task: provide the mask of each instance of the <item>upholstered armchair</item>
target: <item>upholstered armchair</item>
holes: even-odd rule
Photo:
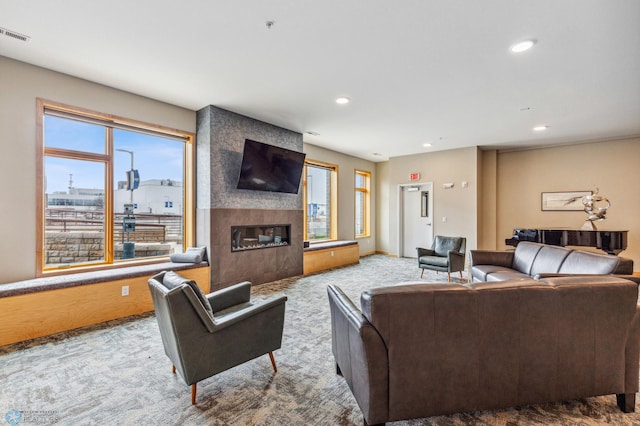
[[[447,272],[449,283],[451,278],[450,276],[451,272],[459,272],[461,279],[465,264],[466,238],[462,237],[456,237],[436,236],[430,249],[417,247],[418,266],[421,270],[421,279],[425,269],[433,270],[441,272]]]
[[[251,283],[245,282],[205,295],[194,281],[186,279],[174,272],[161,272],[148,280],[156,315],[165,352],[173,364],[173,374],[177,371],[187,385],[192,387],[192,404],[195,404],[197,382],[250,360],[268,353],[275,373],[277,369],[272,352],[281,347],[285,308],[286,296],[275,297],[255,303],[250,302]]]

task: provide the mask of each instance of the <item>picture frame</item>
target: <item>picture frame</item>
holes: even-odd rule
[[[582,203],[582,198],[588,195],[592,195],[592,191],[569,191],[565,192],[541,192],[541,211],[580,211],[584,210],[584,206]]]

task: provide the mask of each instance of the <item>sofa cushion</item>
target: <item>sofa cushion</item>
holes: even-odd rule
[[[191,287],[196,296],[200,301],[207,312],[213,317],[213,311],[211,306],[208,300],[204,294],[195,281],[187,279],[176,273],[172,271],[169,271],[164,274],[163,281],[163,285],[168,288],[171,289],[185,284]]]
[[[492,273],[500,271],[511,271],[516,272],[511,269],[496,265],[476,265],[471,267],[471,271],[472,277],[476,278],[482,281],[487,281],[487,276]]]
[[[530,242],[522,242],[517,245],[514,255],[513,263],[512,267],[516,270],[525,274],[530,275],[531,267],[536,256],[540,250],[543,246],[543,244],[536,243]]]
[[[568,274],[610,274],[615,272],[620,260],[617,256],[607,255],[588,252],[584,251],[574,250],[568,255],[558,271],[559,273]]]
[[[448,237],[438,236],[435,241],[434,248],[436,255],[441,256],[447,256],[449,251],[459,252],[462,241],[460,237]]]
[[[525,280],[531,280],[531,276],[517,271],[511,270],[510,271],[506,270],[501,270],[486,275],[486,281],[492,282],[499,281]]]
[[[571,252],[572,250],[556,246],[547,246],[542,247],[537,254],[534,260],[529,274],[533,276],[534,275],[544,273],[557,273],[565,259]]]
[[[433,266],[437,266],[446,268],[448,265],[448,257],[432,256],[421,256],[419,259],[419,263]]]

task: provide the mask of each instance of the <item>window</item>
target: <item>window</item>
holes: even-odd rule
[[[313,242],[331,240],[337,239],[337,166],[309,160],[305,161],[304,178],[304,196],[306,208],[304,212],[305,220],[305,239]]]
[[[70,107],[38,99],[38,128],[43,130],[38,134],[38,241],[37,274],[65,269],[143,260],[151,260],[177,252],[193,242],[192,187],[193,134]]]
[[[355,237],[366,237],[370,236],[370,186],[371,174],[367,172],[355,170]]]

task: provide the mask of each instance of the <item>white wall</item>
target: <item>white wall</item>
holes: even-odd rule
[[[371,204],[372,208],[371,215],[371,236],[357,239],[359,243],[360,255],[369,254],[376,250],[376,225],[377,221],[376,214],[376,165],[372,162],[305,143],[303,149],[307,155],[307,159],[338,165],[338,240],[355,240],[355,170],[371,172]]]
[[[0,272],[0,283],[33,278],[36,274],[36,192],[36,98],[42,98],[74,106],[195,133],[195,112],[178,107],[16,61],[0,56],[0,153],[0,188],[1,193],[0,214],[2,229],[0,241],[0,257],[4,266]]]

